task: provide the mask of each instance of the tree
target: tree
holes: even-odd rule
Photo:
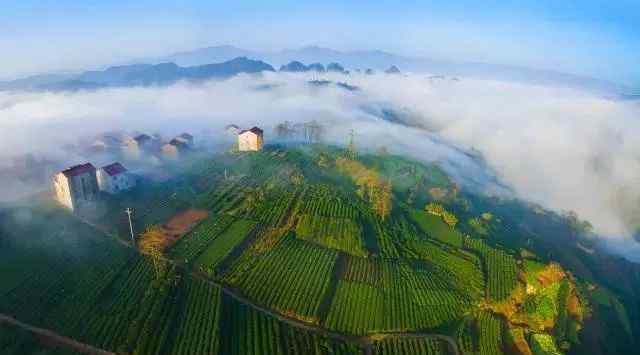
[[[304,181],[304,177],[302,173],[299,169],[295,169],[291,172],[290,177],[291,181],[294,185],[299,186]]]
[[[453,228],[458,223],[458,219],[457,218],[453,213],[446,211],[444,211],[443,215],[442,213],[442,218],[444,221],[446,223],[451,227]]]
[[[324,168],[328,168],[330,165],[329,159],[325,153],[321,153],[320,155],[317,163],[319,167]]]
[[[167,268],[167,262],[163,254],[163,253],[169,242],[166,236],[165,230],[158,226],[150,226],[140,236],[139,248],[141,252],[150,256],[153,263],[157,278],[161,277],[165,272]]]
[[[391,211],[392,207],[392,184],[388,181],[384,181],[380,189],[378,198],[377,203],[377,212],[384,221],[388,217]]]
[[[339,170],[348,175],[353,179],[358,188],[356,192],[361,198],[369,202],[371,209],[383,219],[388,216],[392,208],[392,187],[391,182],[381,177],[376,170],[368,168],[363,164],[357,161],[344,157],[340,157],[336,159],[336,166]]]
[[[425,206],[425,210],[429,213],[434,214],[432,215],[442,216],[445,211],[444,207],[440,204],[432,202]]]

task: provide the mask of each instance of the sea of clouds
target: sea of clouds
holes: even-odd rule
[[[68,164],[77,163],[61,148],[81,138],[113,130],[139,131],[169,135],[187,131],[210,140],[224,139],[223,128],[231,122],[245,128],[256,124],[267,130],[266,139],[274,138],[271,129],[281,121],[302,122],[316,120],[326,127],[326,138],[330,143],[346,144],[349,130],[354,129],[358,146],[364,150],[384,146],[391,151],[426,161],[438,161],[464,185],[492,193],[511,193],[555,210],[571,210],[594,225],[596,231],[606,237],[608,247],[633,255],[640,255],[638,244],[630,241],[640,222],[640,103],[602,97],[572,89],[554,88],[485,80],[438,78],[415,74],[397,75],[325,75],[320,78],[335,82],[346,81],[360,89],[352,91],[333,85],[309,85],[308,79],[318,79],[318,75],[269,73],[258,77],[242,75],[223,81],[214,81],[198,84],[180,83],[167,87],[117,88],[71,93],[22,93],[0,92],[0,161],[8,162],[12,156],[31,152],[69,160]],[[385,110],[408,123],[411,127],[382,119]]]

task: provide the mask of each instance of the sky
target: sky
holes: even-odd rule
[[[0,13],[0,80],[53,71],[76,71],[203,47],[223,44],[258,50],[276,50],[314,45],[343,50],[379,49],[399,54],[463,62],[478,62],[513,65],[554,70],[604,79],[637,88],[640,84],[640,2],[633,0],[558,0],[514,1],[510,0],[460,1],[352,1],[327,0],[322,2],[241,0],[230,2],[196,0],[80,1],[4,0]]]

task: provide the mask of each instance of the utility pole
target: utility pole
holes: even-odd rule
[[[131,216],[132,212],[133,212],[131,208],[128,208],[124,211],[127,213],[128,217],[129,224],[130,228],[130,232],[132,243],[132,244],[135,248],[135,239],[133,229]]]
[[[350,136],[350,141],[348,147],[348,154],[350,159],[355,160],[357,156],[356,151],[354,135],[354,130],[352,129],[351,128],[349,138]]]

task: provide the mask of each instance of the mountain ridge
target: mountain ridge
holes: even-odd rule
[[[250,58],[269,67],[268,71],[276,71],[273,67],[284,66],[293,61],[305,63],[339,63],[347,69],[368,73],[383,72],[392,66],[401,67],[404,71],[446,76],[508,81],[512,82],[555,87],[565,87],[584,90],[608,97],[627,99],[638,97],[627,94],[634,89],[605,80],[561,72],[508,65],[467,62],[457,62],[414,57],[406,57],[379,50],[340,51],[328,48],[313,46],[269,52],[248,50],[229,45],[206,47],[189,51],[178,52],[160,57],[128,62],[127,65],[112,66],[102,70],[96,70],[73,74],[44,74],[8,81],[0,82],[0,90],[72,90],[86,88],[91,89],[105,85],[90,81],[85,84],[84,76],[88,73],[105,72],[113,68],[132,66],[143,66],[173,63],[181,67],[196,67],[226,63],[238,58]],[[183,78],[163,78],[169,82],[177,81]],[[141,82],[145,83],[152,80],[142,78]],[[229,75],[212,75],[212,77],[224,77]]]
[[[87,89],[96,89],[108,87],[120,87],[166,85],[183,80],[196,82],[211,79],[225,79],[241,73],[256,74],[265,71],[276,71],[272,66],[262,61],[250,59],[246,57],[238,57],[225,62],[195,66],[180,66],[174,63],[144,64],[137,64],[112,66],[102,70],[86,71],[76,75],[48,75],[38,76],[6,82],[0,82],[0,90],[42,90],[61,91]]]
[[[382,72],[393,65],[400,67],[405,71],[424,72],[449,76],[459,76],[483,79],[493,79],[553,86],[557,86],[586,89],[600,93],[609,94],[617,94],[630,91],[626,86],[606,80],[580,75],[551,70],[539,69],[510,65],[465,61],[458,62],[421,57],[411,57],[399,55],[380,50],[365,50],[343,51],[317,46],[307,46],[296,49],[285,49],[278,51],[252,51],[228,45],[214,46],[171,54],[154,59],[158,62],[170,61],[180,64],[201,64],[207,61],[225,59],[225,53],[241,53],[250,57],[268,62],[275,66],[285,65],[293,60],[305,63],[313,63],[317,62],[326,63],[337,62],[349,69],[365,69],[369,68]]]

